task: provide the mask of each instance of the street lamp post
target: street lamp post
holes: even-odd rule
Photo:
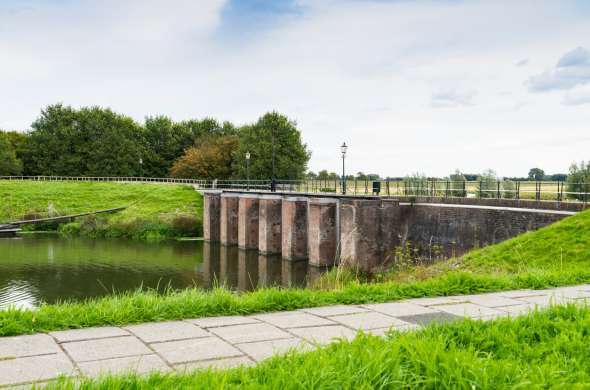
[[[139,160],[140,170],[140,178],[144,177],[143,176],[143,160],[140,156]]]
[[[247,182],[247,190],[249,191],[250,188],[249,183],[249,164],[251,155],[249,151],[247,151],[245,155],[246,161]]]
[[[342,194],[346,194],[346,185],[345,166],[345,158],[348,146],[347,146],[345,142],[344,141],[341,147],[342,159]]]
[[[276,158],[275,143],[275,131],[274,126],[271,131],[272,149],[272,169],[271,188],[271,192],[276,192],[276,183],[275,168],[276,164],[275,160]]]

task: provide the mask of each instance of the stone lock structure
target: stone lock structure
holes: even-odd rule
[[[520,202],[499,206],[488,205],[484,199],[481,205],[473,204],[473,199],[466,204],[420,201],[402,202],[398,199],[336,195],[225,191],[206,191],[204,195],[204,237],[206,241],[220,242],[224,253],[234,246],[242,250],[257,251],[262,255],[275,255],[295,262],[303,260],[316,267],[327,267],[341,263],[368,272],[392,261],[397,249],[412,243],[412,251],[430,259],[459,255],[474,247],[488,245],[549,224],[576,213],[537,203],[533,209],[529,204],[522,206]],[[264,275],[274,275],[279,271],[271,268],[274,264],[263,264],[261,271]],[[249,257],[243,254],[239,263],[243,266]],[[228,265],[220,264],[221,272]]]

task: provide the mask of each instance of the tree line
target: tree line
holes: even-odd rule
[[[177,122],[165,116],[146,117],[144,122],[140,123],[127,116],[99,107],[83,107],[78,109],[56,103],[45,108],[26,132],[0,131],[0,175],[127,176],[168,177],[215,179],[246,178],[246,173],[253,179],[270,179],[275,154],[275,177],[281,179],[304,179],[311,153],[302,139],[296,123],[280,113],[270,112],[263,115],[255,123],[238,126],[227,121],[221,122],[211,118],[186,120]],[[246,161],[246,151],[250,156],[250,161]]]

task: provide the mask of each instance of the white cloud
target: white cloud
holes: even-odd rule
[[[452,89],[448,90],[444,90],[438,91],[432,94],[431,105],[434,107],[449,107],[466,106],[470,106],[474,104],[475,91],[459,91]]]
[[[571,106],[576,106],[586,104],[590,104],[590,87],[580,87],[582,88],[577,88],[565,94],[563,100],[563,104]]]
[[[567,90],[579,85],[590,83],[590,51],[582,47],[577,48],[564,54],[559,60],[554,68],[532,77],[527,82],[529,89],[533,92],[541,92],[555,90]]]

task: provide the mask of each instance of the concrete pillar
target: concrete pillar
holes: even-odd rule
[[[238,291],[249,291],[253,290],[257,287],[259,274],[258,267],[258,252],[244,250],[238,249]]]
[[[308,258],[308,228],[307,224],[308,204],[308,198],[304,197],[285,197],[282,202],[282,208],[281,212],[282,216],[282,257],[291,260],[302,260]]]
[[[220,223],[220,240],[223,245],[238,245],[238,221],[239,199],[238,194],[226,193],[222,193],[220,200],[220,210],[221,214]]]
[[[239,196],[238,227],[238,246],[242,249],[258,249],[259,227],[259,196],[251,194],[244,194]]]
[[[208,191],[203,194],[204,199],[203,212],[204,217],[203,222],[203,226],[204,240],[216,242],[220,240],[220,227],[221,211],[220,207],[221,199],[221,192],[217,191]]]
[[[310,198],[308,206],[309,210],[308,215],[308,248],[309,264],[315,266],[329,266],[336,264],[336,256],[338,235],[337,216],[337,208],[338,200],[331,198]]]
[[[278,255],[271,256],[267,255],[259,254],[258,259],[258,266],[259,276],[258,278],[259,286],[264,287],[280,286],[282,278],[282,270],[281,257]]]
[[[375,268],[384,264],[393,256],[393,252],[399,240],[399,204],[393,201],[350,199],[341,201],[340,218],[340,225],[341,229],[340,242],[341,248],[340,259],[342,264],[368,272],[375,270]]]
[[[263,254],[281,254],[281,209],[282,197],[275,195],[261,195],[259,201],[259,236],[258,241],[259,252]]]

